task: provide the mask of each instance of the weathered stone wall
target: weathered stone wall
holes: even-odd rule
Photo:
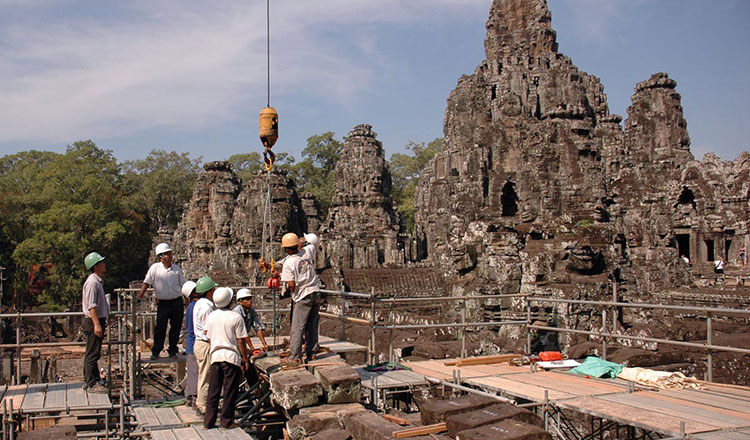
[[[229,162],[210,162],[205,165],[193,195],[175,232],[173,241],[175,260],[183,269],[190,280],[209,273],[218,282],[234,285],[260,282],[258,264],[261,254],[269,255],[262,248],[264,207],[266,202],[266,173],[260,174],[241,182],[232,170]],[[274,242],[279,243],[282,235],[290,230],[298,233],[307,232],[308,219],[316,220],[312,211],[310,219],[305,213],[292,181],[281,171],[274,171],[271,175],[271,214]],[[273,251],[276,258],[281,256],[281,249],[276,245]]]
[[[347,269],[370,268],[404,263],[404,254],[403,245],[398,238],[399,228],[391,197],[391,176],[387,166],[382,145],[369,124],[356,125],[345,139],[334,173],[334,182],[335,188],[331,206],[325,225],[322,229],[323,242],[322,257],[334,268]]]
[[[600,79],[578,70],[569,58],[558,52],[546,0],[495,0],[491,7],[485,43],[486,58],[470,76],[463,76],[449,96],[444,128],[446,147],[425,169],[418,188],[415,238],[417,259],[440,266],[455,292],[504,293],[534,292],[555,296],[598,299],[611,297],[610,282],[619,281],[621,297],[647,299],[652,291],[691,283],[691,277],[713,270],[711,260],[720,257],[735,261],[742,245],[748,246],[749,152],[730,163],[708,154],[703,162],[695,161],[689,150],[689,138],[675,81],[662,72],[637,85],[624,130],[620,124],[622,117],[610,113]],[[508,311],[509,303],[500,301],[483,308],[486,316]],[[690,257],[692,267],[681,262],[681,252]]]

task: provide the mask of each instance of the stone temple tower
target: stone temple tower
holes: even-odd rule
[[[398,242],[398,222],[391,199],[391,176],[386,163],[382,143],[378,141],[371,125],[363,124],[356,126],[348,133],[334,172],[334,193],[330,210],[322,230],[324,245],[323,251],[330,265],[335,268],[344,269],[368,268],[403,263],[404,253]]]

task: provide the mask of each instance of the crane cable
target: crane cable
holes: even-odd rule
[[[275,270],[275,263],[273,253],[273,240],[274,234],[271,201],[271,175],[275,157],[272,148],[278,138],[278,114],[270,105],[270,84],[271,80],[270,65],[270,0],[266,0],[267,51],[267,106],[261,111],[259,119],[260,129],[260,138],[264,148],[264,166],[266,173],[266,192],[263,210],[263,217],[261,247],[260,268],[262,273]],[[277,295],[278,291],[269,281],[268,288],[273,300],[273,319],[272,324],[273,350],[276,351],[277,341]]]

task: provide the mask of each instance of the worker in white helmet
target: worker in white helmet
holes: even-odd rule
[[[229,309],[233,294],[232,289],[225,287],[217,289],[213,295],[213,301],[217,309],[211,313],[206,321],[206,334],[210,344],[210,356],[209,387],[204,420],[204,428],[210,429],[215,427],[218,411],[219,402],[223,398],[220,424],[222,428],[229,429],[235,427],[234,421],[235,403],[242,375],[242,371],[250,368],[249,361],[250,355],[246,347],[250,342],[241,316]]]
[[[154,289],[157,306],[156,326],[154,332],[151,360],[156,360],[164,347],[164,343],[167,331],[167,327],[169,323],[169,341],[168,352],[170,357],[176,358],[178,354],[178,344],[183,321],[184,307],[185,302],[181,290],[186,280],[180,267],[173,262],[172,248],[166,243],[161,243],[156,246],[155,252],[159,261],[150,266],[138,295],[138,300],[142,298],[147,289],[152,286]]]
[[[314,268],[317,251],[317,247],[319,244],[319,238],[316,234],[312,233],[307,233],[299,237],[299,243],[298,247],[300,251],[302,258],[306,258],[310,260]]]
[[[292,321],[290,340],[290,363],[298,363],[302,361],[302,345],[304,337],[306,349],[306,360],[312,360],[318,347],[318,333],[320,300],[318,276],[310,259],[301,257],[299,247],[299,239],[295,233],[287,233],[282,238],[282,246],[287,256],[284,262],[281,275],[281,281],[285,282],[291,294],[294,305],[294,313]]]
[[[238,291],[236,295],[238,305],[232,310],[241,316],[245,325],[246,330],[249,336],[255,331],[262,345],[262,350],[267,351],[268,347],[264,334],[264,327],[259,318],[258,314],[253,306],[253,294],[249,289],[243,288]],[[252,387],[258,380],[258,375],[254,368],[248,368],[245,372],[245,377],[248,387]],[[248,336],[248,351],[252,353],[254,347]]]

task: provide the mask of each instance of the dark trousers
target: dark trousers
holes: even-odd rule
[[[99,380],[101,380],[98,367],[98,361],[101,357],[101,350],[104,334],[106,334],[106,318],[99,318],[103,330],[102,337],[97,337],[94,333],[94,325],[92,319],[88,317],[84,319],[82,326],[83,332],[87,339],[85,353],[83,363],[83,371],[84,383],[89,387],[95,386]]]
[[[167,322],[170,328],[169,335],[169,344],[168,351],[170,355],[174,355],[178,353],[178,343],[184,315],[184,301],[182,297],[171,300],[159,300],[157,303],[157,312],[156,325],[154,333],[154,342],[151,353],[157,357],[164,347],[164,341],[166,336]]]
[[[221,427],[229,427],[234,421],[235,404],[242,375],[242,370],[239,366],[226,362],[217,362],[212,364],[209,373],[209,388],[204,419],[204,427],[209,428],[215,427],[219,402],[223,396],[223,400],[221,414]]]

